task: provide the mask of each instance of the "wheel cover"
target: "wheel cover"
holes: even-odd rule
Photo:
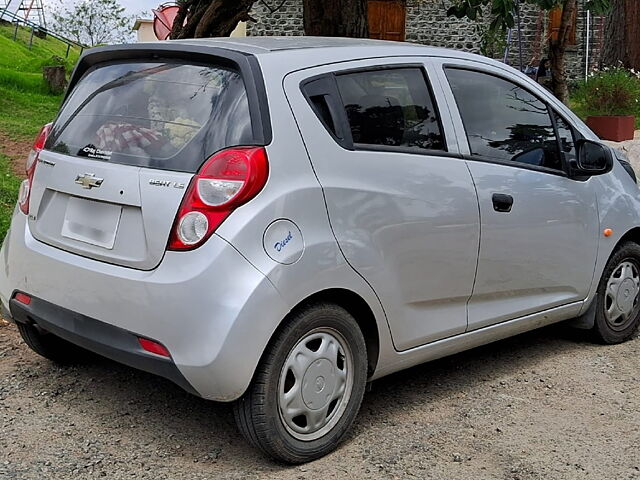
[[[604,312],[605,319],[610,327],[616,331],[623,331],[633,322],[638,312],[638,304],[640,289],[640,275],[638,267],[636,263],[629,260],[624,260],[615,268],[608,280],[605,293]]]
[[[317,328],[305,335],[290,351],[281,370],[278,388],[278,406],[282,423],[290,434],[299,440],[310,441],[320,438],[329,432],[341,418],[349,402],[352,391],[354,378],[353,355],[347,342],[339,332],[330,328]]]

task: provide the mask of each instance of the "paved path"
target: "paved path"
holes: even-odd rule
[[[626,153],[636,173],[640,176],[640,130],[635,132],[635,139],[633,140],[618,143],[614,142],[605,142],[607,144],[623,151]]]

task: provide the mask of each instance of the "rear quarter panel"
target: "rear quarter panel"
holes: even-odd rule
[[[312,167],[302,138],[288,104],[281,79],[290,71],[286,64],[270,61],[261,64],[264,76],[273,133],[273,140],[266,148],[269,161],[269,177],[266,185],[256,198],[233,213],[215,232],[231,244],[250,262],[271,281],[285,302],[291,309],[313,294],[329,289],[341,288],[352,291],[364,299],[372,310],[376,320],[380,344],[392,346],[384,312],[374,291],[348,264],[338,246],[330,226],[323,193]],[[277,219],[287,219],[295,223],[302,235],[304,246],[303,254],[296,262],[287,265],[276,262],[267,254],[263,240],[267,227]]]

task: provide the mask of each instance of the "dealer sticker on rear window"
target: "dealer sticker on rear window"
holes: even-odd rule
[[[96,147],[92,145],[87,145],[78,152],[78,156],[93,158],[104,160],[110,160],[113,152],[108,150],[104,150]]]

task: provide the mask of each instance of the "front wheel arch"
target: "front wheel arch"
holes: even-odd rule
[[[617,243],[613,249],[611,254],[608,261],[618,248],[619,249],[621,245],[627,242],[632,242],[640,245],[640,227],[635,227],[627,232],[619,239]]]

